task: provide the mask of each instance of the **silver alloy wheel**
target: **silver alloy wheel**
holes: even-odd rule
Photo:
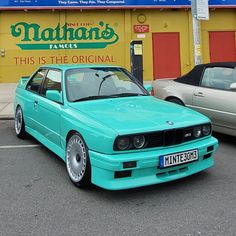
[[[73,182],[76,183],[80,182],[82,180],[85,173],[86,167],[87,157],[87,153],[85,145],[82,139],[79,135],[75,134],[69,139],[67,146],[66,153],[66,160],[67,170],[70,177]]]
[[[23,118],[22,111],[20,107],[18,107],[16,111],[15,120],[15,131],[17,135],[19,135],[22,129],[23,123]]]

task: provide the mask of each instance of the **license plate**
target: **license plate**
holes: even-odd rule
[[[181,152],[167,155],[160,156],[159,163],[160,161],[160,168],[171,167],[169,166],[174,166],[186,163],[198,160],[198,150],[196,149],[192,150],[188,150],[190,151]]]

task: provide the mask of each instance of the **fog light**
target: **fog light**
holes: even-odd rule
[[[125,171],[115,171],[114,178],[119,178],[130,177],[132,172],[131,170],[127,170]]]
[[[123,162],[123,168],[133,168],[137,166],[137,162],[135,161],[130,161],[128,162]]]
[[[205,159],[210,158],[212,154],[213,153],[209,153],[205,155],[204,154],[203,159]]]

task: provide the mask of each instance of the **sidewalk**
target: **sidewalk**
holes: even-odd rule
[[[14,115],[14,109],[13,111],[14,104],[15,88],[16,90],[17,83],[0,83],[0,119],[13,119]]]

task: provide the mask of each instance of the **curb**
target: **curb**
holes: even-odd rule
[[[14,116],[10,115],[5,115],[7,116],[0,116],[0,120],[14,120]]]

